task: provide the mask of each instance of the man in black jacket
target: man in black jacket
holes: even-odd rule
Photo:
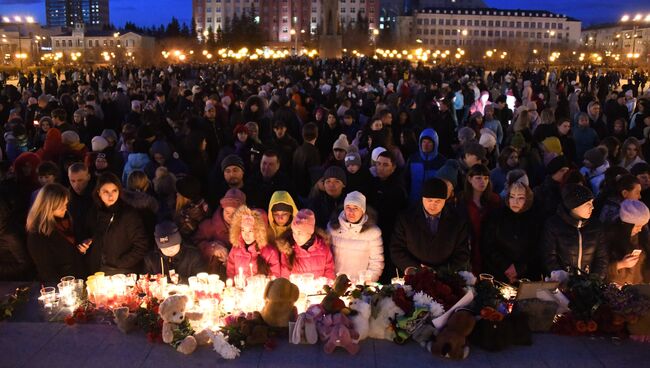
[[[182,244],[182,239],[177,227],[172,221],[167,221],[157,225],[155,231],[155,240],[158,248],[150,253],[145,258],[145,273],[150,274],[163,274],[168,277],[169,281],[176,283],[187,283],[188,278],[201,272],[207,272],[207,267],[200,253],[196,248]]]
[[[469,265],[469,228],[466,219],[462,218],[451,207],[445,207],[447,195],[447,185],[442,179],[434,178],[424,182],[422,189],[422,200],[417,205],[403,213],[397,220],[390,245],[391,257],[396,266],[404,273],[409,273],[420,267],[429,267],[435,269],[465,270]]]
[[[542,183],[534,189],[535,207],[539,209],[542,219],[545,220],[552,216],[556,213],[558,206],[562,202],[561,191],[561,186],[564,180],[565,175],[569,170],[569,163],[565,156],[561,155],[554,158],[550,161],[546,167],[547,175]]]
[[[570,183],[562,190],[562,203],[557,210],[557,214],[548,219],[545,225],[541,241],[541,246],[543,254],[543,260],[547,271],[555,281],[564,281],[567,272],[574,268],[587,273],[596,274],[602,277],[607,276],[608,258],[604,233],[600,223],[596,220],[590,220],[593,209],[593,194],[589,189],[582,185]]]

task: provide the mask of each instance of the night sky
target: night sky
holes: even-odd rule
[[[585,26],[597,23],[617,21],[624,13],[634,13],[639,12],[650,13],[650,6],[647,0],[628,0],[624,1],[610,0],[505,0],[485,0],[490,7],[514,9],[530,9],[545,10],[568,15],[581,20]],[[176,16],[182,22],[191,23],[191,0],[110,0],[111,21],[117,26],[121,26],[127,21],[132,21],[141,25],[150,25],[170,22],[171,16]],[[0,0],[0,15],[31,15],[41,22],[45,24],[44,5],[45,0]]]

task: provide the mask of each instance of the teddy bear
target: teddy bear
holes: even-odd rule
[[[297,315],[297,310],[294,304],[298,299],[300,293],[298,287],[285,278],[278,278],[268,282],[264,291],[264,296],[265,304],[260,314],[265,322],[271,327],[288,328],[289,321],[295,319]]]
[[[463,309],[459,309],[452,314],[446,325],[435,338],[430,347],[431,353],[437,356],[446,357],[458,360],[465,359],[469,353],[469,348],[467,345],[467,338],[473,330],[476,323],[475,318],[471,311]]]
[[[243,316],[238,319],[239,329],[242,335],[246,337],[245,343],[250,346],[259,345],[264,345],[269,340],[270,334],[269,328],[259,312],[255,311],[247,316]]]
[[[359,350],[358,340],[360,335],[355,331],[352,323],[346,315],[342,313],[338,313],[334,314],[325,314],[318,324],[318,330],[320,339],[324,342],[324,351],[329,354],[333,352],[336,347],[342,347],[351,354],[356,354]]]
[[[358,341],[365,340],[368,336],[370,327],[369,327],[371,311],[371,307],[369,303],[361,299],[356,299],[351,302],[349,307],[352,311],[349,317],[351,320],[355,330],[359,335]]]
[[[187,313],[185,309],[189,299],[186,295],[179,294],[175,294],[167,297],[159,306],[159,315],[163,321],[162,334],[162,338],[164,342],[172,345],[180,352],[184,354],[190,354],[195,350],[198,345],[203,345],[208,343],[210,338],[208,331],[204,330],[198,333],[193,330],[189,324],[189,320],[197,320],[202,317],[201,313]]]
[[[369,330],[368,337],[376,339],[383,339],[393,341],[396,335],[393,323],[397,318],[405,314],[401,308],[397,306],[391,297],[381,297],[379,294],[373,297],[371,316],[369,323]]]
[[[299,314],[293,328],[290,332],[290,342],[293,344],[314,344],[318,342],[318,337],[317,324],[321,319],[325,313],[324,310],[320,304],[313,304],[304,312]]]
[[[135,329],[137,317],[135,313],[130,313],[128,307],[122,307],[113,309],[114,320],[119,330],[124,333],[127,334]]]
[[[335,280],[332,287],[326,286],[324,291],[328,292],[321,302],[321,306],[322,305],[326,313],[331,314],[340,312],[349,313],[349,309],[346,308],[345,303],[341,298],[345,293],[350,286],[352,285],[346,274],[340,274]]]

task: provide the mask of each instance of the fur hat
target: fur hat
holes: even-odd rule
[[[635,225],[640,226],[646,225],[650,219],[650,211],[646,205],[642,202],[638,200],[630,200],[626,199],[621,202],[619,215],[622,222]]]
[[[590,162],[594,167],[598,167],[604,164],[606,160],[607,156],[607,148],[600,146],[587,150],[584,155],[584,159]]]
[[[93,152],[100,152],[107,148],[109,145],[109,143],[104,137],[100,136],[96,136],[92,138],[91,143],[91,147]]]
[[[489,150],[495,147],[496,147],[497,141],[494,133],[491,129],[483,128],[485,129],[481,129],[481,135],[479,140],[479,144],[485,148],[487,150]]]
[[[237,208],[242,205],[246,203],[246,195],[240,190],[235,188],[231,188],[225,193],[224,197],[220,199],[220,207],[225,208],[229,207],[232,208]]]
[[[354,205],[362,209],[365,214],[366,210],[366,198],[363,194],[358,191],[354,191],[352,192],[347,194],[344,200],[344,206],[350,205]]]
[[[323,181],[324,181],[330,178],[334,178],[339,180],[344,184],[342,185],[347,185],[347,180],[345,171],[341,168],[337,166],[331,166],[327,169],[326,169],[323,175]]]
[[[563,188],[562,193],[562,200],[564,205],[567,209],[571,210],[580,206],[591,200],[595,199],[594,198],[592,191],[588,188],[582,185],[573,183],[569,183]]]
[[[447,185],[442,179],[436,178],[432,178],[423,183],[422,190],[421,194],[423,198],[428,198],[447,199]]]
[[[338,149],[339,149],[343,150],[347,152],[349,148],[349,145],[346,134],[340,134],[340,135],[337,140],[333,143],[333,150]]]
[[[314,212],[309,209],[301,209],[295,216],[291,225],[291,229],[298,229],[306,233],[313,233],[315,229],[315,216]]]

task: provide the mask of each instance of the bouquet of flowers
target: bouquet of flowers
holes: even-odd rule
[[[160,301],[154,297],[145,297],[142,303],[136,312],[136,323],[146,334],[149,342],[162,342],[162,334],[161,336],[163,321],[159,314],[159,309]]]

